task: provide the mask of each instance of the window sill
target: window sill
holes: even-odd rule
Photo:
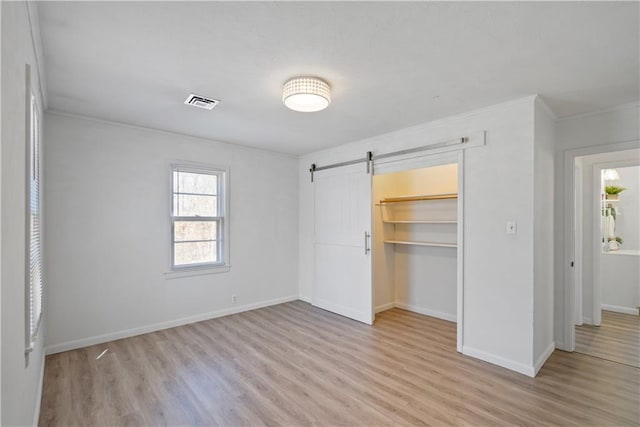
[[[204,275],[216,274],[229,272],[231,267],[230,265],[219,265],[221,266],[209,267],[191,268],[187,268],[180,270],[165,272],[164,275],[166,280],[188,277]]]

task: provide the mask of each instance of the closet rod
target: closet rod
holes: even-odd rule
[[[461,137],[437,143],[393,152],[380,154],[374,156],[371,152],[367,152],[367,156],[363,158],[347,161],[332,164],[323,166],[316,166],[315,162],[308,171],[311,173],[311,180],[313,183],[313,174],[318,171],[355,164],[367,162],[367,170],[369,173],[369,164],[374,160],[380,159],[418,152],[467,143],[470,139],[467,137]]]

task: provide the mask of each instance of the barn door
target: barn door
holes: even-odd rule
[[[374,319],[371,258],[371,177],[365,165],[361,163],[322,171],[314,173],[314,201],[315,205],[314,244],[315,261],[314,286],[312,300],[313,305],[371,325]]]

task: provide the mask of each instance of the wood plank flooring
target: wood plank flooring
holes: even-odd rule
[[[379,313],[373,328],[297,301],[49,356],[46,360],[44,388],[39,424],[43,426],[104,425],[140,425],[307,426],[454,425],[636,425],[640,419],[638,396],[640,369],[576,353],[555,352],[535,379],[456,353],[455,324],[397,309]],[[106,349],[110,350],[96,361],[96,357]]]
[[[576,326],[576,336],[575,351],[597,357],[629,365],[640,368],[640,316],[628,314],[624,314],[602,310],[601,326],[594,326],[588,325]]]

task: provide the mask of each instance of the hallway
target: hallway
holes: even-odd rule
[[[603,310],[601,326],[588,325],[576,326],[576,340],[575,351],[581,353],[640,368],[640,316],[619,313]]]

